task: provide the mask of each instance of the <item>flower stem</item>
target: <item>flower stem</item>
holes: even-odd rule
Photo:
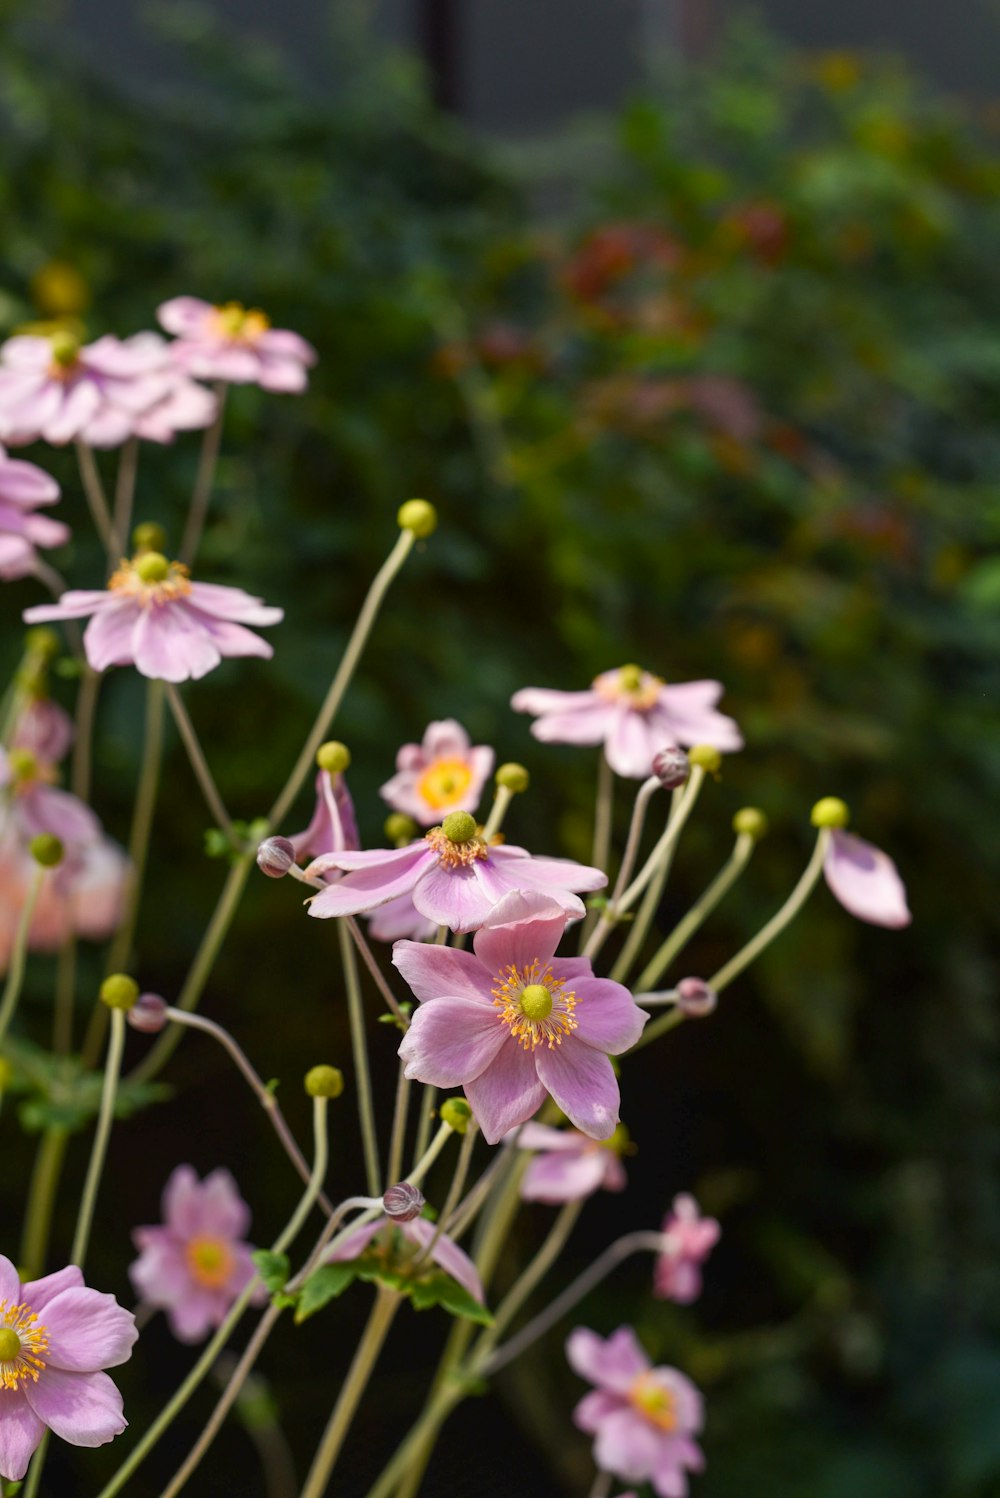
[[[431,1256],[444,1231],[445,1223],[454,1210],[460,1198],[468,1173],[478,1130],[474,1121],[470,1121],[462,1140],[454,1173],[448,1192],[435,1224],[433,1236],[427,1245],[412,1262],[411,1272]]]
[[[652,776],[642,783],[636,796],[627,840],[615,886],[607,910],[598,922],[583,950],[583,954],[593,961],[614,925],[614,912],[630,878],[638,851],[649,801],[654,793],[661,787],[657,777]]]
[[[191,564],[198,550],[209,506],[221,442],[225,413],[227,384],[219,380],[214,387],[217,403],[216,414],[211,424],[204,432],[191,503],[184,530],[178,558],[186,565]]]
[[[598,1471],[587,1498],[609,1498],[613,1482],[613,1475],[608,1472]]]
[[[696,766],[685,790],[675,792],[667,828],[640,874],[622,897],[617,910],[627,909],[627,903],[642,880],[646,886],[643,902],[610,976],[616,981],[624,981],[641,950],[660,903],[681,831],[695,804],[704,780],[704,771]]]
[[[68,1132],[60,1128],[49,1128],[43,1135],[36,1154],[29,1191],[19,1258],[27,1279],[40,1277],[44,1267],[53,1209],[63,1162],[69,1138]]]
[[[644,992],[653,988],[676,956],[724,897],[748,864],[756,845],[756,839],[741,833],[726,864],[665,941],[637,979],[635,986],[636,992]]]
[[[85,663],[77,697],[75,720],[75,730],[71,768],[70,790],[82,801],[89,801],[91,777],[93,729],[102,676]]]
[[[396,1183],[401,1172],[409,1110],[411,1083],[406,1076],[404,1063],[400,1061],[398,1071],[396,1092],[387,1171],[387,1182],[390,1186]]]
[[[100,474],[93,451],[87,444],[77,440],[75,445],[82,486],[100,539],[105,548],[109,562],[114,565],[121,553],[121,546],[115,530]]]
[[[405,1031],[409,1026],[410,1020],[400,1006],[380,969],[368,942],[354,916],[346,916],[342,918],[370,974],[396,1020]]]
[[[806,902],[821,874],[830,839],[829,828],[820,828],[811,858],[798,882],[784,904],[756,935],[707,982],[718,993],[728,986],[792,921]]]
[[[15,1013],[21,994],[26,967],[28,946],[31,923],[47,870],[39,864],[35,864],[18,923],[10,958],[10,963],[0,1002],[0,1045],[3,1042]]]
[[[194,727],[180,693],[174,683],[166,683],[166,693],[173,717],[184,744],[193,770],[209,809],[217,824],[225,833],[227,838],[234,849],[241,852],[243,844],[236,832],[220,795]]]
[[[115,489],[114,514],[112,529],[120,547],[127,549],[129,545],[132,511],[135,492],[139,452],[139,440],[133,437],[126,442],[120,452]]]
[[[494,801],[482,834],[483,838],[487,843],[499,832],[515,793],[506,786],[497,786]]]
[[[111,1026],[99,1114],[69,1262],[82,1269],[88,1247],[98,1192],[112,1126],[126,1034],[125,1012],[116,1008],[111,1010]]]
[[[593,842],[591,863],[594,867],[607,871],[609,863],[613,816],[613,801],[614,779],[613,772],[602,749],[599,754]],[[580,942],[583,950],[598,919],[595,911],[590,911],[581,924]]]
[[[425,1083],[421,1095],[415,1146],[415,1156],[419,1159],[423,1154],[427,1147],[438,1094],[437,1088]]]
[[[478,1365],[481,1358],[492,1350],[499,1338],[538,1284],[556,1261],[576,1223],[583,1206],[583,1201],[572,1201],[563,1206],[538,1251],[522,1272],[503,1300],[494,1317],[494,1324],[483,1333],[473,1356],[474,1365]]]
[[[374,1111],[363,1007],[355,951],[350,934],[341,921],[337,925],[347,998],[353,1058],[358,1099],[359,1120],[361,1129],[367,1188],[370,1195],[377,1196],[381,1194],[379,1153]]]

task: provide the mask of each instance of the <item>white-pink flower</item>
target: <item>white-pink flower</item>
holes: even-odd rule
[[[672,1300],[680,1304],[689,1304],[697,1298],[702,1288],[701,1266],[719,1239],[720,1227],[717,1219],[702,1217],[697,1201],[690,1194],[678,1194],[663,1224],[664,1246],[657,1260],[654,1272],[654,1292],[658,1297]]]
[[[617,1149],[617,1135],[624,1132],[620,1125],[610,1140],[595,1140],[573,1128],[559,1129],[529,1121],[509,1136],[519,1147],[536,1153],[521,1181],[520,1194],[523,1200],[534,1200],[553,1205],[585,1199],[600,1189],[616,1192],[624,1190],[627,1183],[626,1173]]]
[[[178,366],[193,377],[232,383],[254,383],[269,391],[299,393],[307,387],[307,369],[316,362],[316,350],[295,332],[272,328],[268,316],[258,309],[248,309],[238,302],[214,305],[192,296],[179,296],[160,305],[157,315],[162,326],[177,338],[171,349]]]
[[[704,680],[670,685],[634,664],[599,674],[588,691],[569,692],[536,688],[523,688],[512,697],[512,708],[537,716],[530,730],[539,741],[583,745],[602,745],[610,768],[623,777],[644,779],[652,775],[655,754],[669,745],[709,744],[724,753],[742,749],[743,740],[735,720],[715,710],[724,688],[718,681]]]
[[[431,722],[425,731],[422,744],[406,744],[397,753],[397,773],[381,787],[380,795],[396,810],[410,816],[425,827],[437,824],[451,811],[475,812],[480,800],[484,784],[492,771],[495,759],[494,750],[486,746],[473,746],[465,729],[454,719]]]
[[[0,579],[11,580],[29,575],[35,570],[37,559],[36,548],[50,548],[64,544],[71,537],[68,527],[46,516],[34,513],[39,507],[53,504],[59,499],[60,489],[54,479],[34,464],[10,458],[0,445]]]

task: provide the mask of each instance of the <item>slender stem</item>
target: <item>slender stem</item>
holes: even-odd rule
[[[393,994],[361,929],[354,917],[347,916],[342,918],[370,974],[393,1015],[404,1030],[409,1027],[410,1021]]]
[[[77,960],[77,940],[71,932],[58,953],[53,1020],[53,1051],[58,1056],[67,1056],[72,1049]]]
[[[588,1498],[609,1498],[613,1482],[613,1475],[608,1472],[598,1471],[588,1494]]]
[[[98,698],[103,677],[85,663],[80,681],[75,714],[75,731],[71,769],[70,790],[82,801],[89,801],[91,777],[93,732]]]
[[[649,802],[653,794],[661,788],[659,778],[652,776],[642,783],[636,796],[627,841],[620,868],[607,910],[598,922],[584,948],[583,954],[593,961],[614,925],[614,912],[631,875],[637,855]]]
[[[398,1071],[395,1101],[387,1171],[387,1181],[390,1186],[396,1183],[401,1173],[409,1109],[411,1082],[406,1076],[404,1063],[400,1061]]]
[[[724,897],[748,864],[756,845],[755,839],[746,834],[740,834],[727,862],[663,944],[637,979],[634,989],[641,993],[653,988],[676,956]]]
[[[87,1251],[101,1177],[105,1161],[114,1115],[115,1104],[126,1037],[126,1023],[124,1010],[116,1008],[111,1010],[111,1028],[98,1119],[69,1262],[82,1269]]]
[[[687,786],[683,790],[675,791],[667,827],[639,877],[643,877],[649,870],[650,876],[641,907],[610,975],[616,981],[624,981],[641,951],[658,909],[673,860],[680,833],[696,801],[704,780],[704,770],[695,766]],[[623,908],[630,892],[626,890],[619,907]],[[638,878],[630,888],[635,888]]]
[[[572,1201],[563,1206],[538,1251],[508,1292],[495,1314],[493,1326],[484,1333],[480,1343],[481,1353],[491,1349],[536,1287],[558,1258],[582,1210],[583,1201]]]
[[[108,971],[117,972],[127,964],[138,917],[162,762],[164,683],[158,680],[150,680],[147,685],[144,748],[129,841],[129,855],[131,867],[125,917],[114,939],[108,958]]]
[[[462,1140],[452,1181],[437,1220],[432,1238],[424,1249],[413,1262],[413,1270],[432,1255],[433,1251],[444,1231],[444,1225],[459,1201],[468,1173],[478,1130],[474,1121],[470,1121]]]
[[[53,1209],[69,1136],[65,1129],[51,1128],[44,1133],[37,1151],[30,1184],[20,1251],[20,1260],[27,1280],[39,1277],[44,1269]]]
[[[425,1084],[421,1095],[415,1149],[415,1156],[419,1159],[426,1150],[438,1095],[437,1089],[431,1085]]]
[[[231,844],[238,850],[242,850],[242,841],[237,834],[220,795],[194,727],[180,693],[174,683],[166,683],[166,693],[173,717],[185,746],[193,770],[207,804],[217,824],[225,833]]]
[[[113,565],[121,553],[121,546],[116,534],[109,507],[93,451],[87,444],[77,440],[75,445],[81,481],[94,523],[109,560]]]
[[[127,549],[129,544],[132,512],[136,483],[139,453],[139,442],[134,436],[124,444],[120,454],[115,489],[113,532],[121,548]]]
[[[224,422],[227,391],[226,383],[218,380],[214,387],[217,403],[217,410],[212,423],[204,432],[190,508],[185,525],[179,557],[186,566],[191,564],[197,552],[208,511],[219,453]]]
[[[370,1316],[302,1490],[301,1498],[323,1498],[343,1443],[402,1299],[398,1293],[379,1285]]]
[[[592,859],[592,866],[608,871],[612,831],[614,776],[603,749],[599,754]],[[581,951],[583,950],[598,919],[595,911],[590,911],[581,925]]]
[[[23,986],[31,924],[35,909],[47,871],[41,864],[35,864],[18,923],[10,958],[10,963],[0,1002],[0,1044],[2,1044],[15,1013]]]
[[[699,766],[693,766],[690,778],[677,803],[673,806],[667,826],[640,872],[616,902],[616,914],[621,914],[628,911],[653,878],[673,849],[688,818],[692,812],[705,778],[705,771]]]
[[[811,858],[801,877],[782,907],[746,945],[707,982],[718,993],[736,978],[793,920],[808,898],[821,875],[830,840],[829,828],[820,828]]]
[[[353,1057],[358,1099],[359,1120],[361,1129],[367,1188],[370,1195],[377,1196],[381,1194],[379,1156],[363,1008],[355,951],[350,935],[343,922],[337,921],[347,999]]]
[[[465,1198],[454,1210],[450,1219],[445,1221],[445,1230],[453,1241],[458,1241],[469,1229],[492,1188],[497,1175],[508,1161],[503,1150],[499,1150]]]
[[[37,1498],[41,1476],[47,1454],[51,1430],[47,1429],[43,1433],[42,1438],[32,1458],[29,1472],[23,1490],[23,1498]]]
[[[515,793],[505,786],[497,786],[494,801],[487,821],[484,827],[482,835],[485,841],[489,842],[495,834],[499,832]]]
[[[413,532],[407,529],[401,531],[393,548],[374,579],[361,609],[345,652],[312,728],[293,769],[268,816],[268,821],[273,828],[279,826],[295,799],[314,763],[316,753],[327,734],[356,668],[387,591],[409,554],[416,539]]]

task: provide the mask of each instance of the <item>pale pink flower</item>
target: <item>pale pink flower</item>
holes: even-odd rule
[[[190,581],[186,567],[151,551],[122,562],[105,589],[65,592],[56,604],[28,608],[23,616],[29,624],[92,617],[83,635],[88,664],[96,671],[132,664],[146,677],[174,682],[202,678],[226,657],[254,656],[271,659],[273,647],[245,625],[268,626],[283,619],[283,610],[267,606],[238,588]]]
[[[34,464],[10,458],[0,445],[0,578],[11,581],[35,572],[37,560],[36,548],[50,548],[65,544],[71,535],[68,527],[46,516],[36,514],[37,507],[55,504],[61,492],[56,481]]]
[[[172,441],[178,431],[206,428],[213,419],[218,405],[213,394],[187,377],[175,364],[166,341],[156,333],[140,333],[124,340],[108,335],[82,346],[70,334],[61,331],[49,337],[19,334],[0,346],[0,436],[15,445],[41,439],[58,446],[77,440],[97,448],[113,448],[134,437],[162,443]]]
[[[474,812],[478,806],[484,785],[494,766],[495,752],[487,746],[472,746],[467,732],[457,721],[451,719],[429,723],[421,745],[412,743],[402,746],[397,755],[397,773],[381,787],[380,794],[389,805],[427,827],[440,823],[445,815],[456,810]]]
[[[0,1476],[9,1481],[21,1481],[46,1428],[72,1445],[95,1448],[109,1442],[126,1429],[122,1398],[115,1384],[103,1370],[128,1361],[138,1334],[133,1315],[117,1304],[113,1296],[85,1287],[81,1270],[73,1265],[37,1280],[21,1283],[12,1261],[0,1255]]]
[[[209,1331],[220,1326],[230,1308],[255,1275],[251,1245],[244,1241],[250,1225],[250,1212],[229,1172],[219,1168],[200,1181],[191,1165],[177,1166],[168,1181],[162,1197],[163,1225],[134,1228],[132,1238],[141,1255],[128,1268],[135,1290],[148,1305],[165,1310],[172,1333],[183,1343],[203,1341]],[[254,1293],[253,1304],[262,1304],[268,1296],[262,1285]]]
[[[614,1146],[614,1134],[609,1141],[595,1140],[575,1129],[558,1129],[534,1122],[528,1122],[510,1136],[519,1147],[536,1153],[521,1181],[520,1194],[523,1200],[535,1200],[554,1205],[587,1198],[600,1189],[619,1192],[625,1189],[627,1178],[623,1164]]]
[[[339,1246],[327,1257],[326,1262],[348,1262],[360,1257],[376,1237],[388,1229],[385,1240],[386,1252],[396,1258],[393,1231],[398,1232],[406,1243],[418,1252],[407,1256],[411,1259],[418,1257],[433,1243],[429,1257],[481,1304],[485,1303],[485,1293],[479,1276],[472,1261],[465,1252],[444,1233],[436,1235],[436,1226],[424,1217],[408,1219],[383,1215],[347,1235]]]
[[[567,922],[566,910],[540,891],[514,891],[499,902],[474,936],[474,952],[403,941],[394,946],[393,961],[420,1002],[399,1048],[407,1077],[442,1088],[462,1087],[486,1140],[493,1145],[533,1115],[549,1093],[575,1126],[593,1139],[609,1139],[618,1125],[619,1087],[609,1058],[634,1046],[648,1018],[621,984],[594,976],[589,959],[554,957]]]
[[[907,903],[906,890],[893,860],[877,847],[840,828],[832,828],[823,868],[824,876],[831,891],[840,904],[854,916],[869,923],[891,928],[906,927],[912,919]]]
[[[316,803],[310,824],[306,829],[290,838],[297,860],[316,857],[334,852],[359,849],[360,842],[353,802],[343,774],[319,769],[315,781]]]
[[[512,697],[512,708],[537,716],[530,731],[540,741],[584,745],[602,744],[610,768],[623,777],[643,779],[652,775],[654,756],[667,745],[707,744],[725,753],[741,749],[743,740],[736,722],[715,709],[724,688],[718,681],[704,680],[671,685],[633,664],[600,674],[587,691],[569,692],[536,688],[523,688]]]
[[[236,301],[216,306],[192,296],[180,296],[161,304],[157,313],[161,325],[177,338],[171,349],[179,367],[194,377],[233,383],[254,383],[269,391],[299,393],[307,387],[307,369],[316,362],[316,350],[295,332],[272,328],[268,316],[258,309],[248,309]]]
[[[720,1227],[717,1219],[702,1217],[696,1200],[690,1194],[678,1194],[663,1223],[664,1247],[657,1260],[654,1272],[654,1292],[658,1297],[684,1304],[692,1303],[701,1292],[702,1284],[701,1266],[719,1239]]]
[[[700,1433],[704,1420],[702,1395],[680,1371],[666,1366],[653,1367],[630,1327],[622,1326],[606,1340],[587,1328],[578,1328],[571,1333],[566,1344],[567,1359],[576,1373],[597,1387],[579,1402],[573,1416],[578,1428],[595,1436],[594,1459],[599,1468],[627,1481],[650,1482],[658,1498],[685,1498],[688,1492],[687,1472],[700,1472],[704,1467],[704,1456],[694,1437]]]

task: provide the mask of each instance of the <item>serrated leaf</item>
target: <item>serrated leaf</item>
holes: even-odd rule
[[[358,1276],[359,1260],[323,1265],[307,1278],[298,1298],[298,1307],[295,1318],[296,1324],[300,1324],[323,1308],[329,1301],[339,1296]]]
[[[251,1256],[252,1261],[265,1286],[272,1295],[283,1291],[289,1277],[290,1265],[288,1255],[275,1253],[267,1250],[257,1250]]]

